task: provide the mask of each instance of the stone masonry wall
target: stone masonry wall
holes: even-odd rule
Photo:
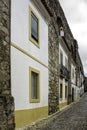
[[[58,70],[59,66],[58,68],[59,60],[59,53],[58,49],[59,45],[58,36],[58,32],[56,31],[57,25],[54,19],[51,18],[51,20],[49,24],[49,49],[48,47],[49,53],[49,114],[52,114],[56,112],[57,110],[58,112],[59,107],[58,109],[59,101],[59,79]]]
[[[11,72],[10,67],[10,3],[11,5],[10,0],[0,0],[0,130],[14,130],[14,101],[12,96],[11,95],[11,75],[10,70]]]

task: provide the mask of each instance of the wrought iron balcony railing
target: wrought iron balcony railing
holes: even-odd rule
[[[70,80],[68,79],[70,78],[69,75],[70,77],[68,69],[63,65],[60,65],[60,77],[62,77],[66,79],[66,80]]]

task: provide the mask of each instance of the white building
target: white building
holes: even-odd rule
[[[82,72],[80,72],[80,96],[82,96],[84,92],[84,76]]]
[[[74,62],[72,60],[71,65],[71,91],[72,97],[72,101],[77,100],[79,98],[80,90],[80,89],[77,83],[75,82],[77,82],[76,79],[77,81],[76,76],[76,66]]]
[[[64,42],[62,38],[60,36],[59,50],[59,59],[60,71],[59,86],[59,105],[60,109],[63,107],[67,105],[68,97],[68,80],[69,76],[68,69],[68,52],[67,54],[68,50],[67,52],[67,47],[66,47]]]
[[[47,18],[49,17],[47,12],[39,0],[39,5],[38,7],[38,2],[34,0],[12,0],[11,5],[11,73],[12,93],[13,98],[14,96],[15,104],[15,116],[16,128],[18,128],[28,124],[42,118],[47,116],[48,114],[48,29]]]
[[[80,98],[81,95],[84,93],[84,75],[83,74],[82,66],[80,66],[78,67],[78,70],[76,70],[76,63],[73,61],[73,58],[71,63],[71,93],[72,93],[72,101],[74,101],[74,100],[78,100],[78,98]],[[78,71],[78,70],[80,70]],[[76,71],[77,71],[77,72]],[[78,73],[77,73],[78,72]]]

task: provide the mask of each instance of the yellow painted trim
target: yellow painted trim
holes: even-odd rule
[[[59,106],[60,109],[65,108],[63,107],[67,106],[67,102],[63,102],[65,103],[60,103]]]
[[[31,67],[29,67],[29,86],[30,84],[29,88],[30,92],[29,90],[30,100],[29,98],[30,102],[31,103],[39,103],[40,101],[40,71],[37,70]],[[34,72],[37,74],[38,74],[38,78],[37,81],[38,79],[37,86],[37,99],[32,99],[32,81],[31,83],[32,79],[32,77],[31,73]]]
[[[32,9],[33,8],[29,7],[29,40],[33,43],[39,48],[40,48],[40,20],[38,16],[36,14]],[[31,36],[31,23],[32,25],[31,20],[31,16],[32,12],[34,14],[38,21],[38,42],[34,40]]]
[[[36,121],[46,117],[48,116],[48,106],[43,106],[45,107],[41,107],[32,109],[21,110],[15,111],[15,118],[16,128],[20,128],[29,124]]]
[[[12,46],[23,53],[31,58],[45,67],[48,68],[48,66],[43,63],[32,55],[23,49],[19,47],[19,46],[14,43],[11,43],[11,47]]]

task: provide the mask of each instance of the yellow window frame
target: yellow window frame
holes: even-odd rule
[[[29,93],[30,97],[29,95],[30,99],[30,103],[39,103],[40,101],[40,71],[31,67],[29,69],[29,84],[30,82],[29,86],[30,85],[29,89]],[[37,84],[37,98],[35,99],[32,98],[32,72],[36,73],[37,75],[38,73],[38,78],[37,81],[38,79]]]
[[[34,11],[33,11],[31,7],[29,7],[29,39],[33,44],[39,48],[40,48],[40,22],[39,18]],[[38,41],[35,40],[31,35],[31,27],[32,23],[31,22],[31,18],[32,14],[37,18],[38,22]]]

